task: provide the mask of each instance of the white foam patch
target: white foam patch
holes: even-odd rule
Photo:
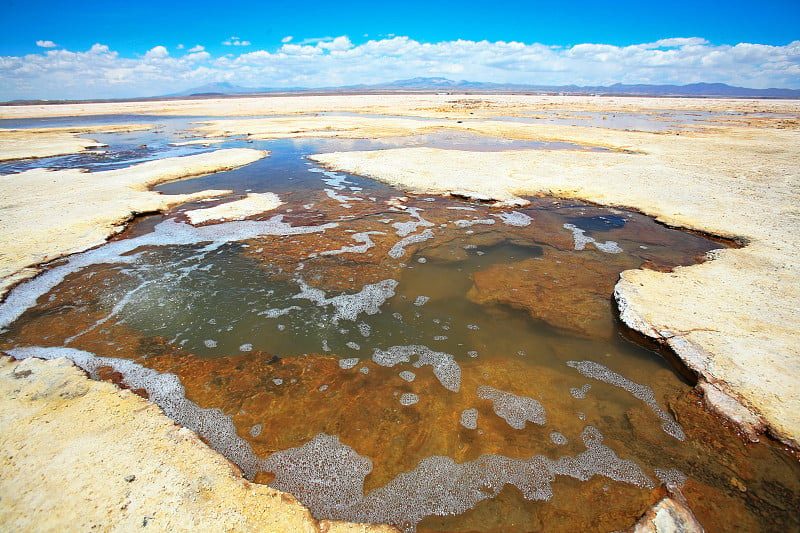
[[[676,469],[663,469],[655,468],[656,477],[664,484],[669,485],[674,485],[680,488],[684,485],[688,478],[684,473]]]
[[[415,299],[414,304],[416,306],[424,306],[430,299],[430,297],[424,296],[419,296]]]
[[[550,437],[551,441],[555,444],[561,446],[566,445],[568,442],[567,438],[562,434],[554,431],[555,432],[551,432]]]
[[[97,370],[102,367],[109,367],[122,375],[122,382],[131,389],[144,389],[148,394],[150,400],[159,406],[167,417],[198,434],[215,450],[236,464],[250,481],[261,466],[261,459],[254,454],[249,443],[238,436],[231,418],[219,409],[205,409],[185,398],[185,390],[177,376],[173,374],[162,374],[129,360],[97,356],[89,352],[70,348],[58,347],[25,347],[5,351],[16,359],[35,357],[48,360],[65,357],[87,372],[94,379],[98,379]]]
[[[340,368],[345,369],[352,369],[360,362],[360,358],[346,358],[344,359],[340,359],[338,365],[339,363]]]
[[[264,470],[275,474],[275,480],[269,485],[276,489],[294,494],[304,505],[310,508],[316,517],[334,517],[341,516],[362,503],[364,478],[372,471],[372,462],[339,441],[338,437],[320,433],[313,439],[302,446],[274,453],[264,461]]]
[[[421,227],[432,227],[434,224],[424,219],[420,214],[420,208],[409,207],[406,212],[416,220],[404,222],[394,222],[392,225],[396,230],[398,236],[404,237],[414,232]]]
[[[533,222],[533,218],[524,213],[516,211],[492,215],[503,221],[506,225],[518,227],[524,227],[528,226]]]
[[[624,250],[614,241],[607,241],[603,243],[598,242],[594,238],[586,236],[584,230],[572,224],[566,223],[562,226],[573,233],[574,245],[574,249],[578,251],[584,250],[587,244],[593,244],[597,249],[606,253],[620,253]]]
[[[632,461],[621,459],[609,448],[602,443],[602,436],[597,429],[587,425],[581,435],[587,450],[574,457],[566,456],[554,461],[542,456],[535,456],[528,459],[516,459],[498,455],[484,455],[473,461],[460,464],[446,456],[433,456],[422,460],[414,470],[400,474],[384,486],[373,490],[349,508],[338,507],[339,514],[326,516],[310,506],[314,516],[339,519],[362,523],[382,523],[394,525],[407,532],[414,532],[418,523],[428,516],[460,515],[485,500],[496,497],[506,485],[515,485],[527,500],[550,500],[553,495],[552,484],[557,476],[571,477],[583,481],[597,475],[643,488],[654,488],[654,482]],[[363,485],[364,470],[348,450],[340,452],[341,460],[325,449],[316,451],[322,456],[311,455],[311,449],[307,453],[307,462],[315,461],[319,466],[305,477],[311,478],[308,487],[301,485],[296,493],[299,497],[304,504],[324,499],[315,490],[320,476],[311,476],[326,468],[334,468],[336,473],[346,471],[352,464],[356,468],[350,479],[340,479],[347,488]],[[356,492],[355,488],[341,495],[326,487],[325,494],[333,497],[335,502],[342,501]],[[330,504],[323,501],[321,507],[329,508]],[[324,463],[338,461],[337,466]]]
[[[404,406],[408,406],[418,403],[419,399],[418,395],[411,393],[405,393],[399,397],[399,403]]]
[[[416,374],[413,372],[406,370],[399,372],[399,377],[404,380],[408,382],[412,382],[416,379]]]
[[[137,255],[130,253],[142,247],[158,246],[196,245],[206,243],[200,253],[209,253],[229,242],[241,241],[269,235],[280,236],[305,234],[321,232],[338,226],[335,222],[317,226],[307,226],[293,227],[283,221],[283,215],[278,215],[263,221],[239,221],[196,227],[170,219],[165,220],[157,225],[152,232],[138,237],[113,241],[94,249],[67,257],[65,263],[47,271],[12,290],[0,307],[0,330],[4,330],[26,310],[35,306],[37,299],[54,288],[64,280],[66,276],[89,266],[101,263],[112,264],[131,264],[138,260]]]
[[[298,281],[302,292],[292,297],[296,299],[307,299],[322,307],[332,306],[336,310],[332,320],[334,324],[338,324],[339,320],[343,319],[351,321],[357,321],[360,314],[375,315],[380,311],[380,307],[390,298],[394,296],[398,281],[389,279],[373,284],[364,285],[360,292],[353,294],[343,294],[328,298],[323,290],[309,287],[302,279]]]
[[[487,386],[480,386],[477,391],[478,397],[493,401],[493,409],[496,414],[507,421],[510,426],[516,429],[524,429],[527,421],[542,425],[546,423],[545,410],[539,402],[529,397],[518,396],[512,393],[500,390]]]
[[[636,383],[598,363],[586,360],[588,361],[567,361],[567,365],[577,370],[583,375],[615,386],[627,391],[650,407],[653,411],[663,422],[661,426],[666,433],[681,441],[685,440],[685,434],[679,424],[665,411],[658,405],[652,389],[648,386]]]
[[[473,430],[477,429],[478,412],[477,409],[472,408],[463,410],[460,416],[460,424],[465,428]]]
[[[579,399],[585,399],[586,395],[591,388],[591,384],[586,384],[579,388],[570,388],[570,393],[574,398]]]
[[[394,259],[398,259],[406,253],[405,247],[411,244],[427,241],[434,238],[434,234],[431,229],[427,229],[422,232],[405,237],[398,242],[389,250],[388,255]]]
[[[412,356],[417,356],[417,361],[412,365],[417,368],[427,365],[433,366],[434,374],[445,388],[453,392],[458,392],[461,384],[461,368],[451,354],[434,351],[424,345],[411,345],[407,346],[393,346],[385,350],[375,349],[372,358],[374,362],[385,367],[392,367],[400,363],[409,363]]]
[[[474,226],[479,224],[488,225],[493,225],[496,221],[493,219],[475,219],[469,220],[463,219],[454,221],[454,225],[461,228]]]
[[[321,252],[320,255],[324,256],[329,255],[337,255],[345,253],[366,253],[371,248],[375,246],[375,244],[371,239],[370,235],[385,235],[385,232],[373,231],[366,232],[356,233],[352,235],[353,240],[362,244],[344,246],[340,249]]]

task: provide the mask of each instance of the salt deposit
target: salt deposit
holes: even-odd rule
[[[260,468],[261,460],[255,456],[249,443],[238,436],[231,418],[219,409],[203,409],[185,397],[185,390],[178,377],[173,374],[162,374],[129,360],[97,356],[89,352],[64,347],[25,347],[5,351],[17,360],[32,357],[44,359],[53,359],[65,357],[87,372],[96,380],[98,368],[109,367],[123,376],[123,383],[132,389],[142,389],[147,391],[150,400],[157,404],[170,419],[200,435],[211,447],[240,467],[247,478],[251,479]]]

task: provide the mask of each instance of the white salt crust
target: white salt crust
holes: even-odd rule
[[[591,361],[567,361],[567,365],[577,370],[583,375],[615,386],[627,391],[650,407],[653,411],[663,422],[661,426],[664,432],[681,441],[685,441],[685,434],[682,429],[672,417],[659,406],[650,387],[636,383],[614,372],[601,364]]]
[[[503,221],[506,225],[520,227],[524,227],[528,226],[533,222],[533,218],[526,214],[521,212],[515,211],[510,212],[493,215],[495,216]]]

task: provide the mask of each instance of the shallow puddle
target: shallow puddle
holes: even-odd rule
[[[690,387],[661,356],[623,337],[609,298],[621,270],[643,267],[665,269],[697,262],[720,244],[664,227],[637,213],[548,198],[534,198],[525,209],[503,210],[447,198],[411,196],[366,179],[318,169],[302,156],[348,146],[374,150],[384,141],[322,140],[276,140],[247,145],[271,150],[270,157],[241,169],[163,185],[157,189],[171,194],[213,188],[278,193],[285,204],[274,212],[246,221],[191,227],[182,212],[214,203],[195,203],[138,222],[108,245],[55,262],[47,272],[13,291],[0,308],[0,347],[19,357],[44,354],[32,346],[58,347],[97,377],[119,381],[156,401],[170,417],[190,428],[240,466],[248,477],[294,494],[318,517],[390,523],[410,531],[607,531],[629,527],[658,496],[660,482],[678,483],[707,531],[786,531],[800,528],[800,470],[795,459],[769,442],[750,446],[704,411]]]

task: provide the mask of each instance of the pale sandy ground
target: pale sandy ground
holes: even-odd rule
[[[143,163],[122,169],[91,173],[74,169],[53,171],[44,169],[34,169],[18,174],[0,175],[0,240],[3,244],[0,254],[0,296],[14,283],[36,273],[34,265],[99,245],[123,229],[126,222],[138,213],[154,212],[195,199],[214,197],[230,193],[230,191],[209,190],[187,195],[164,195],[150,191],[151,187],[163,182],[230,169],[250,163],[266,156],[266,152],[249,149],[229,149],[183,157],[168,158]]]
[[[84,152],[88,149],[101,147],[106,145],[82,136],[94,133],[117,133],[148,130],[153,126],[146,124],[120,124],[115,125],[72,127],[17,129],[0,129],[0,161],[4,161],[28,158],[40,158]]]
[[[146,527],[147,531],[253,531],[278,532],[392,532],[389,527],[314,520],[307,509],[293,497],[263,485],[251,484],[241,477],[239,469],[201,442],[194,433],[173,423],[154,404],[109,383],[93,381],[65,358],[46,362],[32,358],[17,362],[7,357],[0,357],[0,424],[0,529],[7,531],[132,531]],[[70,472],[66,485],[64,472]]]
[[[448,116],[467,118],[474,115],[481,116],[503,114],[513,115],[535,111],[597,111],[605,113],[622,112],[656,112],[664,110],[687,111],[712,111],[722,113],[732,110],[754,112],[797,113],[797,104],[792,101],[743,99],[739,100],[723,99],[547,96],[443,94],[439,95],[392,94],[388,95],[347,95],[249,97],[142,102],[86,103],[47,105],[0,106],[0,119],[132,113],[179,116],[240,116],[283,115],[331,112],[346,112],[444,118]]]
[[[224,203],[217,206],[192,210],[188,210],[184,213],[189,219],[190,223],[195,224],[200,224],[214,220],[220,221],[237,220],[272,210],[283,204],[279,197],[273,193],[251,193],[239,200]]]

